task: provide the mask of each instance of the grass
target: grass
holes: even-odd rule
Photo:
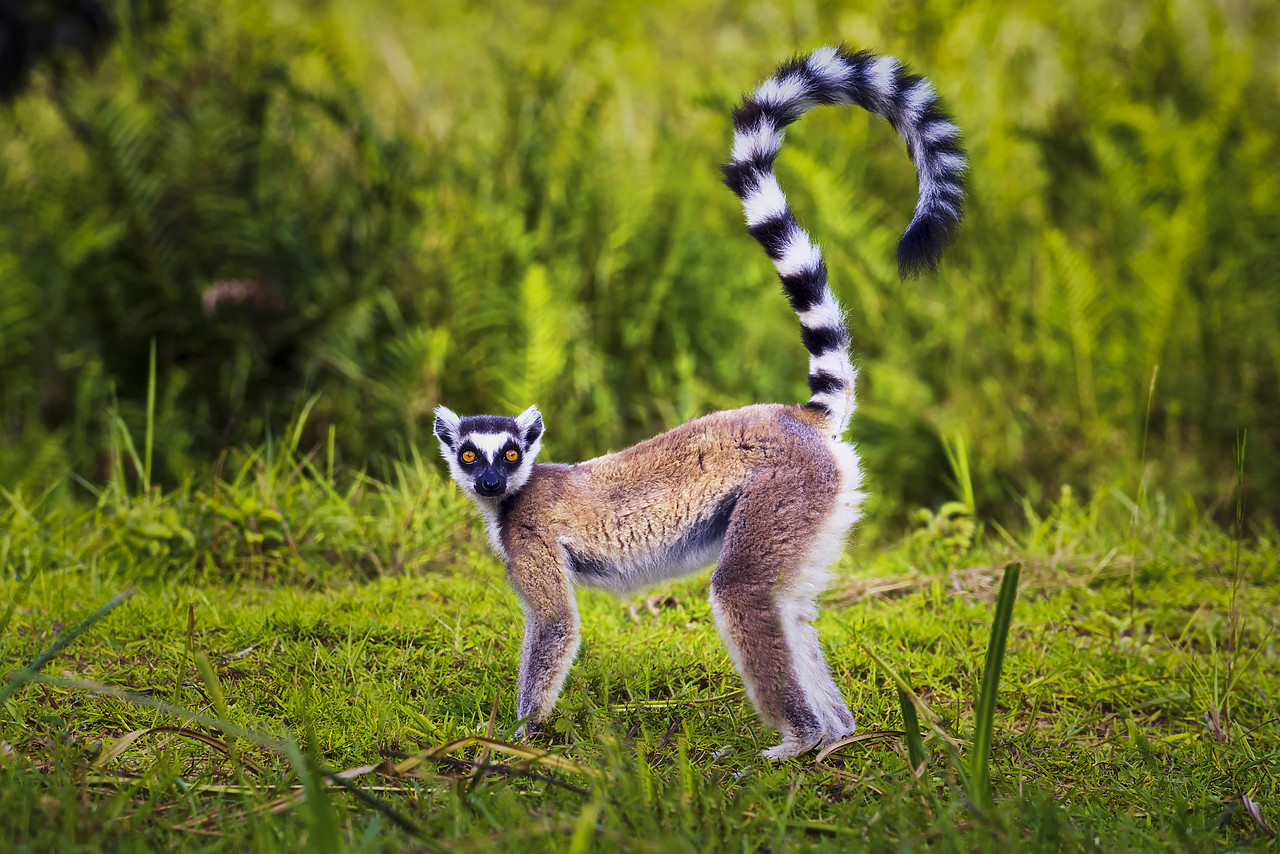
[[[580,595],[585,640],[545,742],[511,746],[520,610],[467,507],[430,466],[411,461],[386,480],[340,474],[337,483],[286,443],[222,462],[221,471],[164,494],[113,480],[89,507],[6,493],[0,537],[0,677],[12,683],[0,701],[0,822],[19,851],[86,848],[229,850],[638,850],[986,850],[1014,845],[1050,850],[1273,850],[1280,796],[1279,556],[1274,535],[1235,536],[1207,526],[1178,531],[1154,511],[1135,519],[1119,497],[1077,506],[1068,494],[1047,513],[965,549],[935,549],[927,531],[884,549],[852,548],[818,622],[837,679],[860,718],[860,738],[828,754],[770,766],[757,757],[771,739],[756,722],[716,632],[700,576],[622,602],[587,590]],[[1023,565],[997,692],[988,717],[976,712],[1001,577],[1012,560]],[[925,737],[908,739],[893,675],[913,689]]]

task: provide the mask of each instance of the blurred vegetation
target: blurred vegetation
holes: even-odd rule
[[[984,518],[1005,519],[1071,485],[1087,494],[1158,486],[1182,515],[1228,515],[1236,481],[1233,448],[1247,429],[1247,509],[1260,518],[1279,516],[1280,386],[1280,179],[1273,165],[1280,138],[1280,7],[1252,0],[1109,3],[884,2],[871,11],[837,3],[649,4],[570,0],[553,13],[538,3],[175,2],[143,27],[128,21],[93,67],[63,74],[73,55],[36,67],[25,93],[0,111],[0,483],[40,489],[72,472],[98,483],[112,470],[113,424],[143,433],[152,341],[158,358],[154,472],[171,483],[228,447],[268,439],[310,405],[299,447],[323,445],[334,428],[340,462],[374,466],[431,443],[428,413],[440,401],[461,412],[516,411],[536,401],[548,418],[548,457],[565,461],[613,450],[704,412],[759,401],[805,400],[805,358],[795,320],[715,167],[728,153],[731,105],[789,53],[840,40],[902,57],[933,79],[962,126],[973,161],[969,219],[938,276],[898,282],[892,248],[915,203],[914,171],[888,126],[853,111],[819,110],[794,127],[777,168],[801,220],[825,246],[835,288],[849,310],[863,376],[853,434],[867,462],[880,520],[902,525],[913,507],[965,497]],[[948,447],[968,449],[964,478],[948,466]]]

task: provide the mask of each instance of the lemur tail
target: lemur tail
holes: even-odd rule
[[[931,83],[907,71],[897,60],[863,51],[855,53],[844,47],[822,47],[808,56],[788,61],[733,111],[735,129],[732,162],[723,167],[726,184],[742,199],[749,229],[775,263],[787,296],[801,319],[803,343],[810,354],[809,384],[813,395],[806,406],[823,413],[835,436],[843,433],[853,412],[856,373],[849,356],[850,336],[841,309],[830,291],[824,257],[796,222],[773,172],[773,162],[780,149],[785,127],[819,104],[854,104],[886,119],[906,142],[908,153],[917,168],[919,196],[912,221],[898,243],[899,273],[904,276],[935,268],[953,230],[962,218],[966,159],[958,142],[959,130],[940,109]]]

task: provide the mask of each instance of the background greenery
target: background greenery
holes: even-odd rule
[[[889,127],[855,111],[819,110],[794,127],[777,168],[802,221],[821,240],[854,329],[862,377],[854,435],[867,459],[878,519],[898,528],[913,505],[934,506],[954,493],[943,442],[966,446],[978,509],[998,520],[1069,485],[1089,495],[1118,486],[1133,494],[1144,471],[1183,516],[1221,513],[1230,503],[1235,439],[1248,430],[1249,513],[1275,519],[1280,493],[1265,487],[1280,476],[1280,178],[1273,166],[1280,132],[1280,10],[1266,2],[964,2],[640,4],[578,0],[563,4],[194,1],[125,27],[91,72],[37,70],[26,93],[0,114],[0,482],[39,488],[73,472],[96,481],[110,468],[110,411],[141,432],[152,341],[159,359],[155,473],[169,483],[230,445],[261,441],[312,402],[302,446],[322,442],[334,426],[339,463],[377,467],[429,442],[429,411],[441,400],[460,412],[516,411],[535,401],[548,417],[547,456],[565,461],[613,450],[712,409],[805,398],[805,358],[795,320],[716,169],[729,148],[729,107],[791,52],[839,40],[904,57],[934,80],[961,124],[973,162],[969,218],[939,275],[900,283],[891,250],[914,205],[914,172]]]
[[[482,3],[121,0],[112,39],[100,19],[30,30],[34,73],[24,78],[0,51],[0,827],[15,850],[388,851],[1045,850],[1274,851],[1280,789],[1280,537],[1280,309],[1276,156],[1280,122],[1280,5],[1238,0],[849,3]],[[775,766],[757,758],[767,743],[709,618],[703,575],[624,600],[583,592],[584,646],[543,741],[512,746],[519,609],[469,502],[444,479],[428,429],[431,408],[514,412],[536,401],[548,416],[548,456],[567,461],[621,446],[711,409],[807,396],[797,323],[715,168],[729,150],[729,107],[792,52],[839,40],[901,56],[934,79],[962,125],[973,160],[970,216],[939,275],[900,283],[892,248],[913,207],[915,180],[901,144],[884,124],[852,111],[818,110],[791,130],[778,170],[802,221],[821,239],[852,321],[863,373],[854,435],[868,463],[873,517],[838,564],[819,624],[834,672],[868,739]],[[991,628],[1008,633],[1004,677],[994,703],[976,704]],[[1008,621],[992,618],[995,589],[1012,561],[1022,563],[1020,597]],[[0,0],[0,48],[15,9],[83,12],[93,4]],[[895,703],[898,679],[917,700]]]

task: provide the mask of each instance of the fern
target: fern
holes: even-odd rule
[[[653,16],[638,4],[573,0],[552,20],[519,3],[481,29],[467,10],[323,2],[305,16],[252,0],[194,0],[143,26],[127,26],[93,69],[35,77],[0,121],[0,480],[36,482],[60,466],[100,480],[111,448],[110,405],[135,436],[145,432],[150,344],[156,342],[153,474],[159,483],[179,481],[186,466],[272,434],[314,397],[299,447],[326,447],[334,430],[345,462],[376,467],[429,438],[429,413],[438,401],[468,412],[544,407],[551,456],[578,459],[640,440],[695,414],[751,402],[804,400],[804,357],[793,316],[714,167],[727,156],[731,104],[787,54],[846,32],[839,9],[770,13],[790,26],[763,26],[754,12],[687,5]],[[1280,311],[1275,275],[1280,177],[1273,164],[1280,123],[1276,56],[1266,37],[1280,21],[1269,5],[1193,3],[976,5],[872,10],[859,26],[933,79],[962,126],[972,161],[968,219],[938,276],[903,284],[892,275],[892,245],[911,213],[913,169],[891,129],[853,111],[820,110],[791,129],[777,169],[799,217],[826,249],[834,286],[849,313],[862,375],[853,429],[890,532],[910,527],[910,507],[938,507],[952,493],[941,435],[966,435],[973,500],[994,523],[1055,500],[1064,482],[1087,492],[1132,476],[1148,422],[1147,460],[1168,478],[1164,486],[1209,506],[1230,487],[1232,437],[1249,427],[1252,477],[1265,484],[1280,477]],[[1280,494],[1257,489],[1259,517],[1280,515]],[[1147,378],[1158,361],[1162,391],[1146,418]]]

